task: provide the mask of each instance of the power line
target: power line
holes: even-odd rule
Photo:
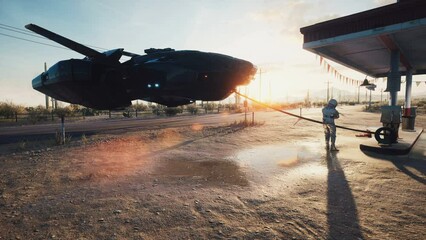
[[[31,32],[21,30],[17,28],[10,29],[8,28],[12,28],[8,26],[6,27],[2,26],[5,24],[0,24],[0,29],[2,29],[18,33],[23,34],[30,36],[39,38],[43,39],[47,39],[47,38],[33,34],[29,33]]]
[[[31,31],[26,29],[14,27],[9,25],[0,23],[0,25],[6,27],[14,29],[21,31],[32,33]]]
[[[1,35],[17,39],[30,42],[39,44],[48,46],[62,49],[71,50],[69,49],[64,47],[52,45],[50,44],[39,42],[27,39],[14,36],[2,33],[0,33],[0,35]]]
[[[15,27],[5,24],[0,23],[0,29],[1,29],[18,33],[27,35],[32,37],[36,37],[42,39],[49,39],[42,36],[32,34],[32,32],[28,30]],[[1,35],[17,39],[30,42],[39,44],[52,47],[63,49],[72,50],[67,48],[50,44],[40,42],[24,38],[19,37],[12,35],[1,33],[0,34]],[[86,46],[94,48],[101,50],[110,50],[105,48],[89,45],[84,45]]]

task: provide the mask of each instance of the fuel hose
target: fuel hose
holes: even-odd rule
[[[322,123],[324,122],[313,119],[304,117],[285,111],[265,103],[261,102],[257,100],[247,96],[237,91],[234,91],[236,94],[250,100],[251,101],[255,103],[266,107],[285,114],[304,120],[320,124],[324,124]],[[336,128],[344,129],[346,130],[364,133],[368,134],[372,134],[372,132],[367,130],[363,130],[351,128],[343,126],[336,125]]]

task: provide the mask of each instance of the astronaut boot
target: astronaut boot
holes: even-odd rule
[[[331,145],[331,146],[330,150],[333,151],[339,151],[336,147],[334,143]]]

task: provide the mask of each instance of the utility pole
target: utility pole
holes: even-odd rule
[[[239,95],[235,93],[235,104],[237,107],[240,103],[240,95]],[[239,86],[237,90],[239,93],[241,89],[240,88]]]
[[[261,102],[262,100],[261,95],[262,85],[261,80],[262,82],[262,70],[260,67],[259,72],[259,101]]]
[[[357,102],[359,105],[360,101],[360,86],[358,86],[358,97]]]
[[[368,97],[368,90],[366,88],[365,96],[365,100],[367,103]]]
[[[49,96],[47,95],[45,95],[45,101],[46,109],[49,109]],[[46,74],[47,70],[47,65],[45,61],[44,66],[44,71]]]
[[[271,78],[269,81],[269,101],[272,102],[271,88]]]
[[[330,86],[330,81],[329,80],[325,83],[327,83],[327,95],[326,102],[329,101],[330,97],[330,91],[329,86],[330,88],[329,84]]]

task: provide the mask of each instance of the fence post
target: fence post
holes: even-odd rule
[[[254,110],[252,113],[252,124],[254,127]]]
[[[18,114],[19,113],[15,112],[15,121],[17,124],[18,120]]]
[[[65,131],[64,120],[64,116],[61,116],[61,129],[62,141],[62,145],[66,144],[65,143]]]

